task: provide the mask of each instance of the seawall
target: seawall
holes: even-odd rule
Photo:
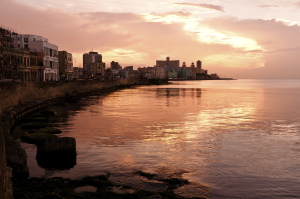
[[[20,117],[24,116],[32,111],[45,106],[52,100],[56,100],[67,96],[71,96],[75,94],[87,93],[91,93],[102,89],[119,86],[120,85],[143,85],[164,84],[168,82],[166,80],[128,79],[124,79],[122,80],[115,80],[99,81],[95,80],[62,82],[46,82],[36,83],[32,82],[24,83],[0,83],[0,143],[0,198],[13,198],[12,193],[12,174],[18,174],[20,178],[26,178],[27,158],[26,152],[22,148],[19,143],[13,140],[10,134],[13,127],[21,118]]]

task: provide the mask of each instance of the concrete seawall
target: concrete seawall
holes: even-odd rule
[[[149,80],[145,79],[141,80],[135,79],[126,79],[122,80],[96,81],[97,80],[82,81],[58,82],[46,82],[36,83],[32,82],[26,83],[0,83],[0,114],[1,118],[0,123],[0,198],[13,198],[12,193],[12,184],[11,177],[13,172],[16,171],[22,174],[24,173],[24,164],[27,168],[27,156],[25,152],[21,147],[19,143],[15,142],[10,135],[11,130],[16,123],[21,119],[20,117],[45,106],[53,99],[55,99],[82,93],[89,93],[106,88],[115,87],[121,85],[141,85],[164,84],[168,82],[165,80]],[[40,104],[44,105],[37,107]]]

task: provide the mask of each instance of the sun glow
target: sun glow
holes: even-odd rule
[[[103,52],[103,53],[108,60],[118,58],[118,59],[122,59],[123,58],[127,60],[130,59],[137,61],[139,61],[143,60],[145,56],[148,56],[144,53],[140,53],[136,51],[132,50],[118,48],[110,51]]]

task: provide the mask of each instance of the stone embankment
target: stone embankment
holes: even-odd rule
[[[0,123],[0,194],[1,198],[13,198],[12,183],[12,178],[22,179],[23,178],[27,178],[29,174],[27,166],[27,154],[22,148],[19,142],[15,142],[11,136],[11,132],[13,128],[22,118],[31,113],[44,108],[58,101],[63,100],[67,97],[71,97],[75,95],[88,95],[103,89],[114,88],[120,88],[125,86],[138,85],[145,85],[166,84],[167,80],[158,80],[154,79],[150,80],[144,79],[140,80],[136,79],[126,79],[122,80],[118,80],[98,81],[94,80],[84,81],[56,82],[46,82],[36,83],[32,82],[26,83],[0,83],[0,114],[1,118]]]

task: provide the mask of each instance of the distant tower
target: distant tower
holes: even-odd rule
[[[200,73],[202,68],[202,63],[199,59],[197,62],[197,73]]]
[[[170,66],[170,58],[168,56],[166,59],[166,65],[169,66]]]
[[[182,67],[182,68],[186,68],[186,65],[184,61]]]
[[[83,54],[83,70],[84,70],[86,75],[90,76],[91,74],[91,64],[97,62],[97,63],[101,63],[102,61],[102,55],[97,52],[91,52]]]
[[[192,62],[191,67],[194,68],[195,68],[194,62]]]

